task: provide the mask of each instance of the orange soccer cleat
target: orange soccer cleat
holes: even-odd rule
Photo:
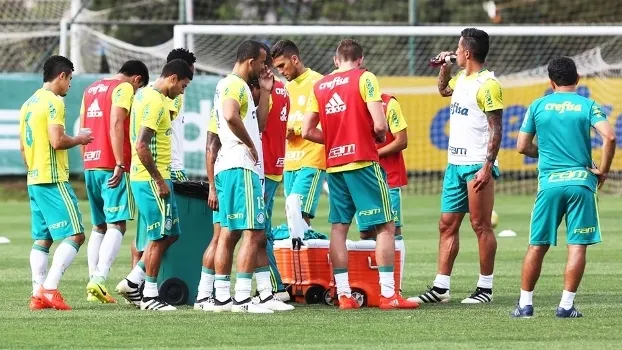
[[[53,308],[59,310],[71,310],[71,307],[65,302],[63,297],[57,289],[49,290],[41,288],[37,296],[40,300],[50,308]]]
[[[339,307],[341,310],[354,309],[358,309],[359,305],[357,301],[351,296],[349,297],[344,295],[340,295],[342,296],[339,296]]]
[[[40,298],[35,296],[31,296],[30,305],[30,310],[33,311],[45,309],[49,308],[46,303],[43,302]]]
[[[417,302],[404,300],[402,296],[397,293],[395,293],[392,297],[388,298],[380,296],[379,308],[384,310],[393,309],[416,309],[419,305]]]

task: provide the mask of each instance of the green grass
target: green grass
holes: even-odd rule
[[[596,349],[619,348],[622,341],[622,299],[619,286],[622,267],[620,230],[622,201],[618,198],[603,197],[600,204],[604,242],[589,249],[587,270],[575,302],[586,317],[574,320],[559,320],[553,316],[561,294],[566,251],[563,245],[549,251],[534,299],[537,317],[529,320],[515,320],[507,317],[518,297],[521,263],[526,249],[529,218],[533,197],[499,196],[495,207],[500,216],[499,230],[508,228],[518,232],[517,238],[499,238],[495,276],[495,302],[489,305],[460,305],[459,300],[469,294],[475,286],[478,272],[477,244],[468,224],[463,225],[460,254],[456,262],[452,280],[453,303],[446,305],[425,305],[414,311],[381,311],[374,308],[342,313],[333,307],[297,305],[295,312],[270,315],[211,314],[186,309],[173,313],[161,314],[138,311],[123,303],[115,305],[93,305],[86,302],[85,287],[87,280],[86,245],[80,252],[76,260],[63,277],[61,289],[74,310],[69,312],[44,311],[31,313],[28,309],[30,285],[29,252],[31,247],[28,203],[22,202],[6,202],[0,213],[1,234],[11,239],[11,245],[0,245],[0,348],[50,348],[288,348],[346,349],[365,348],[508,349],[531,348],[561,349],[588,346]],[[438,238],[437,228],[439,196],[404,197],[405,223],[404,234],[407,246],[407,263],[403,289],[406,296],[422,292],[435,276]],[[111,273],[109,288],[113,287],[129,270],[129,243],[134,234],[129,233]],[[324,196],[313,227],[322,232],[329,232],[326,220],[327,204]],[[275,225],[285,221],[281,210],[275,210]],[[280,197],[275,208],[284,208]],[[82,213],[88,213],[86,204],[82,202]],[[559,242],[564,243],[562,231]]]

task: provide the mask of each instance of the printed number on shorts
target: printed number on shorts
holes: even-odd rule
[[[257,206],[259,210],[264,210],[265,208],[265,201],[263,196],[258,196],[257,198],[256,196],[257,202]]]
[[[167,204],[166,207],[166,211],[165,215],[167,216],[171,216],[171,204]]]

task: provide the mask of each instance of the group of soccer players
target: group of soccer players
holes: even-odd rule
[[[271,48],[251,39],[239,44],[233,71],[217,84],[206,146],[206,166],[209,188],[208,205],[213,209],[214,237],[204,253],[195,309],[206,311],[264,313],[292,310],[272,252],[271,222],[275,195],[281,180],[284,184],[287,223],[291,238],[299,244],[312,227],[324,178],[329,187],[330,256],[340,309],[358,309],[349,284],[346,239],[353,217],[364,239],[375,239],[382,309],[415,309],[422,303],[450,302],[450,276],[459,246],[458,230],[467,211],[479,242],[480,274],[475,291],[461,302],[471,304],[492,302],[496,241],[490,220],[494,202],[494,180],[500,175],[496,158],[501,144],[503,106],[501,85],[484,64],[490,45],[486,32],[471,27],[462,31],[456,51],[439,53],[439,61],[453,54],[461,71],[451,78],[451,63],[442,64],[437,85],[442,96],[451,96],[450,132],[447,165],[442,191],[438,272],[432,287],[419,296],[404,300],[394,278],[394,250],[406,255],[402,237],[401,187],[408,184],[402,151],[407,145],[406,124],[397,99],[381,92],[376,76],[363,68],[363,48],[356,40],[344,39],[338,45],[334,59],[336,70],[324,76],[305,66],[295,42],[282,39]],[[147,67],[140,61],[127,61],[115,76],[97,81],[85,90],[81,111],[81,132],[73,138],[65,134],[65,109],[61,99],[68,91],[74,65],[63,56],[51,56],[44,65],[44,86],[22,105],[20,146],[28,171],[28,189],[32,212],[32,236],[35,241],[30,257],[33,280],[31,309],[70,309],[57,289],[60,278],[75,257],[85,238],[80,211],[68,180],[67,149],[81,145],[93,226],[88,246],[89,275],[88,300],[106,303],[116,302],[104,285],[137,201],[139,217],[138,234],[133,250],[133,270],[115,288],[126,300],[144,310],[176,310],[158,296],[156,281],[162,255],[176,240],[181,231],[171,180],[186,181],[181,158],[180,136],[182,93],[193,78],[195,56],[186,50],[174,49],[170,54],[159,78],[150,87]],[[518,152],[539,159],[539,188],[532,216],[529,250],[524,263],[520,298],[512,317],[533,317],[532,297],[544,255],[551,244],[556,245],[556,230],[566,214],[569,255],[562,298],[556,313],[557,317],[581,317],[572,303],[584,270],[586,246],[600,242],[596,191],[606,179],[615,152],[615,134],[597,103],[575,93],[579,73],[571,59],[562,56],[551,61],[548,68],[554,93],[532,103],[526,115],[518,139]],[[603,154],[599,168],[592,164],[590,126],[603,137]],[[235,246],[241,238],[236,267],[235,293],[232,297],[230,281]],[[48,273],[48,251],[54,240],[62,240]],[[257,283],[257,297],[250,295],[253,274]],[[275,79],[271,68],[276,68],[288,83]],[[403,277],[404,259],[399,268]]]

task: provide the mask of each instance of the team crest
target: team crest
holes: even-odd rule
[[[167,220],[166,218],[165,227],[168,231],[169,230],[172,228],[172,221],[169,217]]]
[[[261,224],[263,224],[265,221],[265,217],[264,213],[259,213],[257,216],[257,222]]]

